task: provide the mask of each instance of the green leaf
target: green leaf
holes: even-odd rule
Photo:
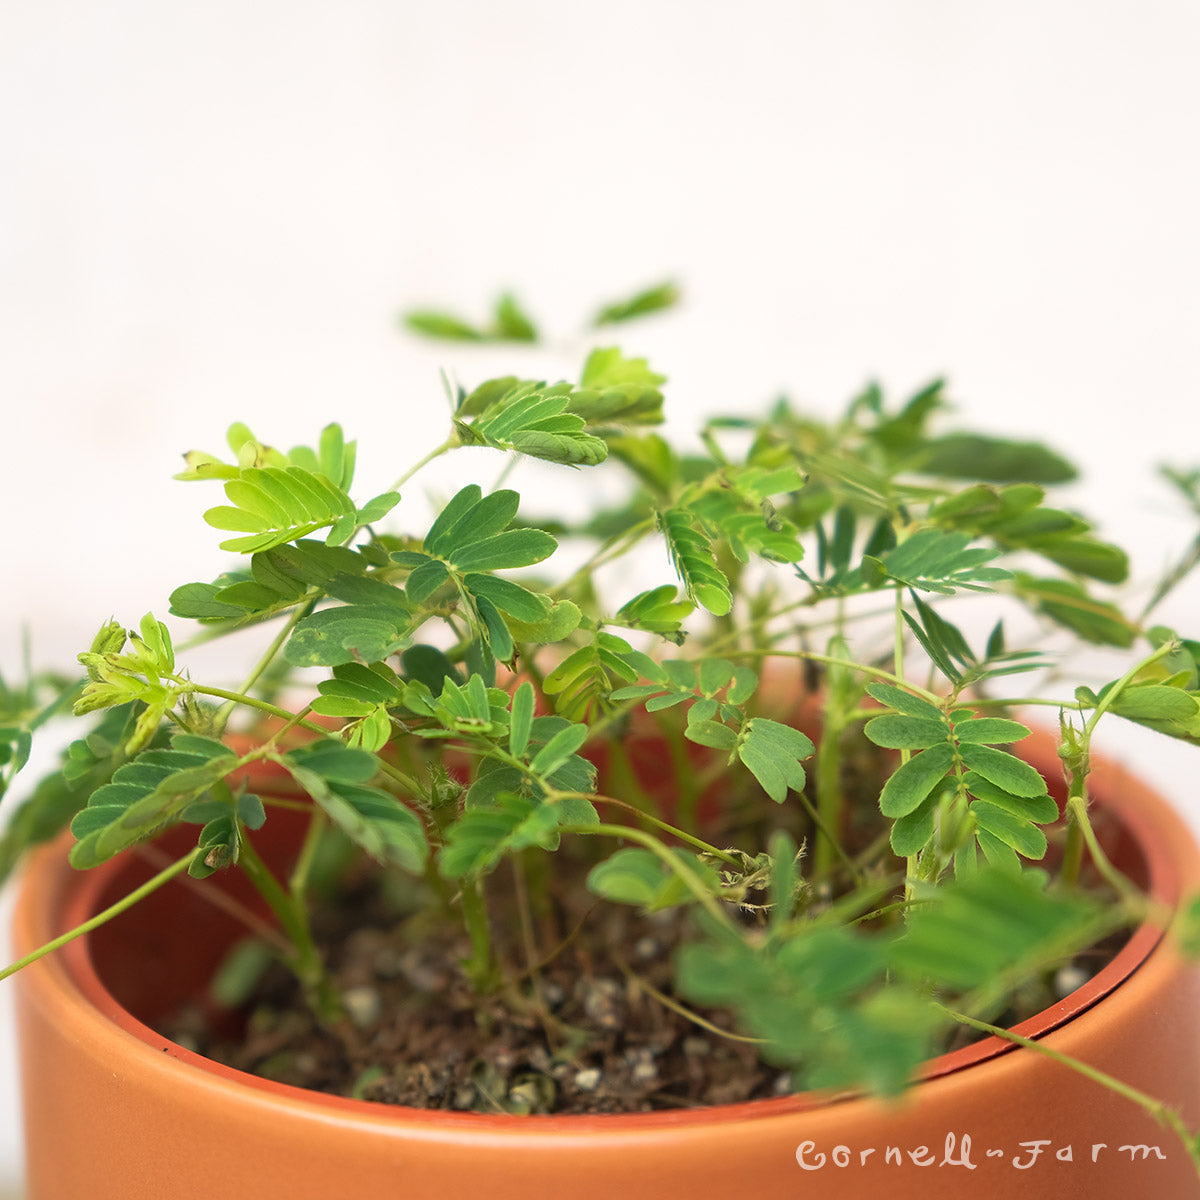
[[[689,597],[718,617],[730,612],[732,598],[728,581],[718,566],[709,542],[693,525],[688,510],[676,508],[660,513],[660,526],[667,544],[668,552]]]
[[[555,698],[556,711],[570,720],[586,720],[593,711],[606,709],[612,697],[614,676],[629,684],[637,680],[637,673],[627,660],[633,651],[626,641],[612,634],[602,631],[596,635],[595,640],[577,648],[547,675],[544,684],[546,694]]]
[[[458,548],[453,553],[451,565],[461,572],[488,571],[525,567],[542,561],[551,555],[557,547],[555,539],[549,534],[537,529],[513,529],[493,536],[488,539]]]
[[[528,745],[533,723],[535,700],[535,692],[531,681],[525,680],[517,688],[512,697],[509,733],[509,751],[512,756],[519,759],[523,758]]]
[[[460,440],[467,445],[486,445],[566,465],[595,465],[608,455],[604,440],[587,433],[585,418],[569,410],[570,388],[565,384],[546,389],[522,382],[503,398],[493,403],[469,424],[458,422],[456,426]]]
[[[954,726],[954,736],[961,743],[994,744],[1004,744],[1018,742],[1029,736],[1031,732],[1028,727],[1018,722],[1006,719],[985,717],[973,718],[956,722]]]
[[[990,834],[1028,859],[1039,860],[1046,854],[1047,842],[1044,833],[1034,824],[1016,815],[1007,808],[999,806],[985,800],[978,800],[970,806],[979,828]]]
[[[519,795],[502,793],[496,797],[494,806],[469,810],[447,830],[446,842],[439,855],[439,867],[443,876],[449,879],[480,876],[493,869],[504,856],[532,846],[553,850],[559,845],[558,815],[552,805],[537,804]]]
[[[683,640],[681,625],[694,609],[694,604],[689,601],[679,601],[676,586],[668,584],[638,594],[620,608],[614,618],[614,623],[623,627],[642,629],[659,634],[680,645]]]
[[[1092,643],[1129,648],[1135,640],[1136,630],[1120,610],[1112,605],[1094,598],[1079,584],[1066,580],[1040,578],[1018,573],[1015,578],[1018,594],[1037,611]]]
[[[429,847],[421,820],[395,797],[379,789],[330,780],[327,791],[313,797],[339,828],[375,860],[394,864],[415,875],[422,874],[429,854]]]
[[[767,718],[755,717],[744,723],[736,750],[738,757],[751,772],[772,800],[779,804],[785,800],[789,788],[798,792],[804,787],[805,773],[800,761],[814,754],[815,748],[810,739],[799,730]]]
[[[645,358],[628,358],[616,347],[598,348],[591,351],[582,371],[581,380],[582,387],[601,389],[631,385],[635,387],[647,386],[656,387],[666,381],[666,377],[651,370]]]
[[[867,693],[880,703],[913,717],[940,722],[944,721],[944,715],[938,707],[904,690],[889,684],[879,683],[871,683],[866,688]]]
[[[648,850],[637,848],[623,848],[592,868],[587,877],[587,888],[601,897],[615,902],[641,906],[647,910],[651,909],[663,886],[666,876],[664,866],[656,856]]]
[[[701,720],[693,721],[689,719],[683,735],[694,743],[716,749],[731,750],[738,746],[739,736],[732,728],[712,720]]]
[[[419,681],[426,685],[433,697],[439,697],[447,680],[457,685],[461,682],[457,669],[445,653],[433,646],[417,644],[404,651],[401,658],[403,670],[407,679]]]
[[[695,901],[696,897],[676,872],[649,850],[630,847],[619,850],[592,868],[587,877],[587,887],[597,895],[614,902],[640,906],[645,912],[653,912],[682,903]],[[721,885],[717,873],[694,856],[672,850],[672,856],[693,875],[697,875],[715,893]]]
[[[346,605],[312,612],[298,622],[284,650],[284,659],[295,666],[334,666],[354,661],[377,662],[385,659],[404,646],[408,634],[409,618],[407,610],[390,605]]]
[[[536,593],[510,580],[487,574],[472,573],[464,576],[463,584],[472,595],[489,600],[496,608],[526,623],[535,623],[544,619],[550,612],[551,603],[548,597]]]
[[[1196,716],[1198,707],[1196,699],[1190,694],[1175,687],[1156,684],[1143,683],[1128,686],[1121,691],[1110,706],[1109,711],[1133,721],[1186,721]]]
[[[971,546],[967,534],[928,528],[918,531],[877,559],[887,578],[918,589],[952,595],[959,587],[971,590],[986,590],[984,585],[1012,577],[1007,570],[984,566],[999,555],[999,550]],[[877,579],[872,586],[880,587],[883,581]]]
[[[147,839],[180,819],[188,806],[235,767],[238,758],[220,742],[185,734],[169,750],[149,749],[115,771],[109,783],[96,789],[70,824],[78,840],[68,855],[72,864],[81,869],[98,865],[125,849]]]
[[[449,570],[445,563],[436,559],[428,559],[412,571],[406,582],[406,591],[409,601],[416,606],[422,606],[449,577]]]
[[[968,771],[963,778],[963,785],[971,796],[1006,809],[1020,818],[1039,824],[1047,824],[1058,820],[1060,814],[1057,802],[1047,793],[1031,797],[1014,795],[989,781],[975,771]]]
[[[914,756],[895,770],[885,783],[880,796],[880,808],[883,815],[892,819],[906,816],[916,810],[945,776],[954,762],[954,748],[947,742],[932,747]]]
[[[496,304],[492,336],[498,339],[511,341],[534,342],[538,341],[538,333],[534,323],[511,293],[506,293],[500,296]]]
[[[1041,444],[968,434],[952,434],[925,441],[918,461],[920,471],[937,476],[984,481],[990,483],[1057,484],[1073,481],[1077,473],[1071,464]]]
[[[959,751],[962,761],[984,778],[1006,792],[1016,796],[1037,797],[1046,793],[1046,782],[1035,768],[1006,752],[980,745],[962,744]]]
[[[876,745],[887,748],[916,750],[931,747],[947,740],[951,731],[944,721],[904,715],[892,716],[885,715],[869,720],[864,728],[865,735]]]
[[[544,776],[551,776],[571,758],[585,743],[589,735],[588,726],[580,724],[570,724],[553,735],[550,739],[537,753],[530,764],[532,773]]]
[[[516,642],[549,644],[561,641],[578,629],[583,616],[577,605],[567,599],[552,602],[545,616],[536,622],[525,622],[511,616],[506,623]]]
[[[922,986],[962,991],[984,986],[1024,965],[1040,965],[1049,950],[1084,934],[1094,916],[1094,906],[1079,896],[1050,895],[1028,873],[989,866],[943,886],[909,914],[904,936],[894,943],[890,956],[892,970]]]
[[[911,812],[895,820],[890,835],[890,843],[893,851],[898,857],[906,858],[917,853],[926,846],[933,835],[937,795],[934,791]]]
[[[208,510],[204,515],[205,522],[219,529],[244,532],[253,536],[227,540],[220,545],[222,549],[246,553],[263,551],[304,538],[321,528],[333,525],[343,518],[354,521],[358,512],[346,493],[323,476],[295,466],[283,467],[247,467],[236,478],[225,483],[225,490],[234,507],[221,506]]]
[[[446,340],[463,341],[481,341],[485,339],[485,333],[453,314],[434,310],[415,310],[404,315],[403,322],[412,331],[425,336]]]
[[[337,738],[323,738],[318,741],[288,752],[281,760],[282,765],[289,771],[301,770],[319,776],[327,782],[354,784],[368,783],[379,771],[379,764],[372,754],[348,748]]]
[[[592,319],[592,326],[597,327],[623,322],[646,315],[663,311],[676,305],[679,301],[681,293],[675,282],[666,281],[640,291],[627,298],[604,305]]]
[[[477,510],[482,500],[482,491],[477,484],[468,484],[458,491],[442,509],[432,524],[424,539],[424,549],[431,554],[440,555],[458,543],[455,531],[461,523],[465,531],[470,525],[469,515]]]

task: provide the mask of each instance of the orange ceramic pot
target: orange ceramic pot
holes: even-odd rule
[[[257,1079],[213,1063],[165,1040],[143,1022],[206,974],[228,936],[218,922],[209,938],[187,919],[188,890],[172,885],[95,934],[17,976],[30,1200],[335,1200],[342,1197],[523,1200],[533,1197],[669,1200],[674,1197],[837,1198],[1085,1197],[1091,1200],[1147,1195],[1162,1200],[1200,1197],[1200,1184],[1178,1141],[1129,1102],[1034,1052],[993,1039],[930,1062],[921,1080],[898,1105],[857,1097],[831,1103],[811,1094],[703,1110],[627,1116],[523,1117],[423,1112],[325,1096]],[[1145,926],[1088,985],[1018,1028],[1177,1106],[1193,1127],[1200,1123],[1200,971],[1183,963],[1161,931]],[[1163,801],[1116,767],[1100,767],[1092,779],[1099,812],[1106,814],[1111,854],[1158,899],[1171,906],[1200,885],[1200,853],[1189,832]],[[83,875],[68,869],[60,847],[40,853],[28,872],[16,919],[18,951],[24,954],[125,890],[142,865],[127,859]],[[1051,739],[1044,738],[1026,756],[1050,775],[1055,766]]]

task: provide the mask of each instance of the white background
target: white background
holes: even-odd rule
[[[1081,4],[1076,0],[742,0],[738,4],[653,0],[603,3],[214,0],[199,6],[148,0],[2,0],[0,19],[0,511],[3,521],[0,670],[16,672],[22,620],[41,664],[64,664],[110,614],[130,624],[179,583],[223,565],[198,512],[218,499],[209,489],[169,481],[183,449],[219,449],[228,422],[242,418],[267,440],[304,440],[332,418],[360,436],[360,493],[381,489],[445,428],[439,366],[472,383],[495,369],[557,374],[542,357],[421,346],[396,330],[399,308],[428,301],[479,313],[500,288],[514,286],[557,335],[568,336],[599,301],[670,275],[687,288],[683,312],[629,331],[623,342],[672,377],[667,400],[681,429],[698,413],[759,406],[784,389],[826,414],[873,376],[895,395],[946,372],[964,422],[1053,441],[1086,464],[1085,480],[1067,496],[1135,550],[1139,572],[1151,575],[1192,532],[1152,473],[1157,462],[1200,463],[1200,256],[1197,127],[1200,116],[1200,10],[1187,0]],[[1191,754],[1117,729],[1114,744],[1200,821]],[[0,1046],[0,1191],[19,1174],[11,1041]],[[1200,637],[1195,588],[1163,614]]]

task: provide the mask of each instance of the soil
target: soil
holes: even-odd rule
[[[198,1009],[183,1012],[159,1031],[214,1060],[286,1084],[368,1100],[422,1108],[521,1113],[613,1113],[728,1104],[792,1091],[788,1074],[759,1062],[753,1043],[708,1031],[671,1007],[672,956],[685,922],[676,910],[645,916],[623,906],[595,905],[552,959],[481,1001],[462,971],[470,946],[441,929],[422,931],[420,915],[397,919],[369,886],[352,894],[340,909],[321,908],[324,925],[317,934],[348,1016],[326,1028],[314,1019],[289,971],[273,966],[261,977],[245,1010],[244,1025],[234,1037],[218,1038]],[[707,1019],[728,1030],[729,1017],[708,1012]],[[629,962],[614,954],[614,947],[627,947]]]

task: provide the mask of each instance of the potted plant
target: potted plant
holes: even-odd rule
[[[895,1195],[1198,1194],[1191,1129],[1200,1119],[1196,906],[1200,853],[1170,808],[1092,753],[1100,720],[1122,717],[1189,740],[1200,732],[1200,645],[1152,622],[1153,607],[1184,575],[1185,560],[1135,618],[1103,589],[1126,578],[1127,556],[1046,497],[1073,469],[1044,446],[970,433],[939,433],[941,383],[894,407],[872,386],[829,423],[781,401],[760,418],[711,419],[687,449],[660,436],[663,379],[641,359],[600,344],[570,384],[508,376],[449,390],[449,436],[373,499],[354,501],[354,446],[336,425],[286,453],[233,426],[229,458],[192,452],[181,477],[225,491],[205,515],[236,564],[170,595],[170,614],[194,624],[193,647],[232,634],[250,651],[240,680],[193,674],[158,615],[105,624],[81,658],[87,680],[6,690],[5,783],[27,757],[31,733],[67,702],[91,724],[14,814],[0,851],[5,866],[71,826],[33,858],[18,918],[20,1006],[33,1196],[338,1196],[350,1188],[424,1195],[681,1195],[751,1186],[758,1195],[856,1196],[886,1180]],[[493,480],[497,461],[534,460],[578,489],[601,467],[623,481],[579,521],[522,509],[517,491]],[[1126,653],[1112,682],[1027,687],[1064,651],[1009,645],[1013,623]],[[486,329],[440,313],[414,314],[413,328],[457,339],[535,341],[533,321],[507,296]],[[422,520],[416,472],[451,452],[463,461],[454,493]],[[669,306],[667,285],[602,310],[597,329]],[[1200,473],[1171,472],[1176,488],[1200,505]],[[1021,713],[1042,704],[1051,720],[1033,730]]]

